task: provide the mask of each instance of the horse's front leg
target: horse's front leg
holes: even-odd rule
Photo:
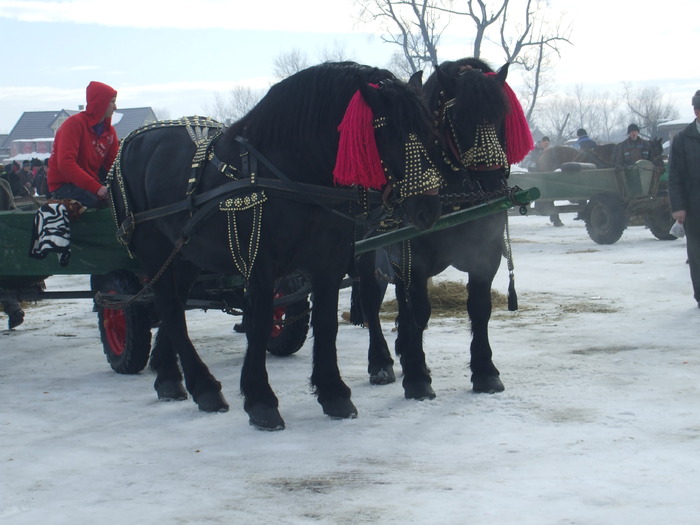
[[[334,275],[329,272],[315,272],[312,277],[313,301],[312,318],[311,322],[314,337],[313,352],[313,369],[311,379],[318,401],[321,405],[325,414],[333,418],[344,419],[357,417],[358,412],[351,400],[351,389],[343,382],[338,369],[336,340],[338,331],[338,296],[342,275]]]
[[[431,312],[427,291],[427,277],[413,275],[410,289],[406,290],[404,282],[397,279],[396,291],[399,308],[398,333],[396,344],[396,352],[399,356],[404,375],[403,380],[405,398],[422,400],[435,398],[436,395],[431,385],[432,381],[429,368],[426,363],[423,345],[423,333],[427,326]]]
[[[472,373],[471,379],[474,392],[483,393],[494,393],[504,391],[504,386],[499,377],[500,373],[492,361],[492,351],[489,340],[488,331],[488,326],[492,310],[491,289],[491,280],[475,277],[469,274],[467,309],[471,321],[472,339],[470,351],[471,357],[470,366]]]
[[[383,295],[382,285],[375,275],[375,253],[371,252],[358,258],[357,265],[360,280],[359,293],[364,320],[369,332],[368,367],[368,371],[371,384],[389,384],[395,382],[395,374],[393,368],[394,362],[383,334],[379,316]]]
[[[245,309],[247,348],[241,373],[240,387],[244,398],[244,408],[248,415],[250,424],[258,429],[272,431],[285,429],[285,423],[278,410],[278,400],[269,383],[269,379],[266,367],[266,347],[272,329],[273,315],[273,299],[274,279],[271,273],[263,270],[263,264],[258,264],[253,272],[245,295]]]

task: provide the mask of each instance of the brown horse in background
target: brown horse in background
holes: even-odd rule
[[[585,150],[581,150],[568,146],[554,146],[545,150],[536,161],[536,172],[549,172],[554,171],[566,163],[571,162],[594,164],[598,168],[608,168],[614,166],[614,154],[616,146],[613,142],[609,144],[599,145],[592,149]]]
[[[580,151],[578,149],[568,146],[553,146],[543,151],[536,162],[536,172],[549,172],[554,171],[564,163],[573,161],[576,156]]]
[[[588,163],[593,164],[599,169],[613,167],[615,163],[614,157],[616,146],[613,142],[608,144],[598,145],[592,149],[583,150],[579,150],[572,162]]]

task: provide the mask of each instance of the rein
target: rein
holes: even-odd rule
[[[183,200],[165,206],[127,215],[117,230],[117,236],[123,244],[128,244],[127,240],[137,224],[190,210],[191,216],[183,228],[183,237],[186,239],[194,228],[211,214],[222,200],[247,191],[263,189],[281,197],[317,205],[347,220],[359,222],[356,218],[332,208],[326,201],[331,201],[337,204],[358,201],[358,190],[354,188],[332,188],[293,181],[242,137],[238,136],[235,140],[248,152],[268,168],[278,179],[251,177],[249,172],[244,180],[235,180],[198,194],[188,193]],[[366,203],[381,204],[383,199],[379,193],[367,191]],[[221,172],[227,166],[215,156],[210,162]],[[244,170],[250,170],[249,162],[244,162]]]

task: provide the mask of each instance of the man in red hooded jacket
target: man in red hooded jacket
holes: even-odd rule
[[[70,117],[61,125],[56,134],[47,177],[48,185],[52,198],[61,199],[67,198],[76,200],[88,207],[104,207],[108,193],[103,181],[117,155],[119,144],[115,129],[111,124],[111,119],[116,107],[116,90],[103,83],[91,81],[86,90],[87,105],[85,110]]]

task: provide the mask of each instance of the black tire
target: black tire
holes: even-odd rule
[[[649,213],[646,218],[646,225],[654,236],[660,240],[677,240],[677,237],[671,234],[670,230],[675,221],[672,217],[670,207],[667,200],[666,192],[658,193],[657,199],[666,199],[661,201],[663,205]]]
[[[151,331],[152,317],[150,307],[144,304],[132,304],[121,310],[108,309],[96,304],[95,308],[97,312],[101,340],[107,360],[114,371],[121,374],[135,374],[141,372],[147,364],[151,348]],[[92,291],[98,291],[104,294],[136,294],[141,288],[138,278],[132,273],[125,271],[116,271],[105,275],[93,276],[91,280]]]
[[[276,303],[273,313],[273,328],[267,346],[267,350],[270,354],[281,357],[289,356],[295,353],[302,347],[306,340],[309,328],[310,316],[309,310],[310,306],[308,295],[297,301],[287,304],[283,304],[282,298],[301,289],[305,283],[305,279],[300,276],[287,277],[278,285],[275,297]]]
[[[590,199],[586,208],[585,221],[587,231],[591,239],[598,244],[613,244],[619,240],[627,226],[624,206],[622,202],[616,195],[610,194],[599,194],[594,196]]]

